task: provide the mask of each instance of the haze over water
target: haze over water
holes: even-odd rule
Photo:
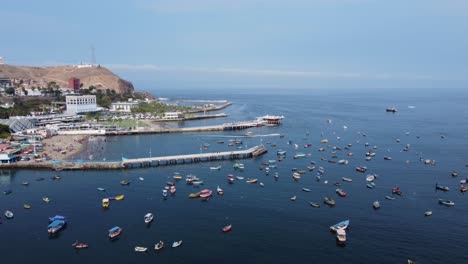
[[[468,197],[459,191],[459,181],[468,177],[467,133],[468,127],[468,92],[463,90],[390,89],[386,90],[294,90],[286,89],[273,91],[261,90],[239,91],[208,90],[188,91],[162,91],[156,96],[190,99],[226,99],[234,103],[224,111],[229,117],[188,122],[181,126],[211,125],[251,119],[268,114],[285,116],[282,126],[257,128],[233,132],[148,135],[113,137],[93,139],[95,153],[85,152],[75,158],[101,160],[154,156],[235,150],[227,145],[231,136],[242,139],[244,149],[263,143],[270,151],[261,157],[239,161],[245,164],[244,171],[234,170],[231,161],[223,161],[116,171],[64,171],[57,173],[63,178],[58,181],[50,180],[56,172],[24,170],[2,172],[11,176],[0,176],[0,184],[3,189],[12,188],[13,194],[0,196],[0,211],[11,210],[16,214],[13,220],[2,219],[0,230],[3,241],[0,251],[4,262],[31,263],[41,258],[49,263],[204,263],[208,262],[245,263],[405,263],[409,257],[419,263],[466,263],[465,237],[468,233]],[[178,181],[176,196],[163,200],[160,192],[175,173],[197,175],[205,184],[199,188],[185,184],[184,180]],[[351,220],[346,247],[337,247],[334,234],[329,231],[329,226],[346,219]],[[69,225],[55,238],[49,238],[46,230],[48,218],[57,214],[66,215]],[[207,202],[187,198],[188,194],[207,188],[215,190],[217,185],[224,189],[224,196],[215,195]],[[311,160],[326,170],[320,181],[316,181],[316,171],[306,172],[298,182],[292,180],[292,168],[307,170]],[[277,158],[276,152],[280,149],[287,151],[286,159],[272,168],[269,175],[259,168],[263,162]],[[328,138],[328,145],[341,147],[336,159],[349,159],[349,165],[340,165],[320,159],[332,159],[332,148],[319,142]],[[239,179],[229,186],[225,177],[230,173],[247,178],[256,178],[266,186],[250,185]],[[123,233],[117,241],[109,241],[106,230],[117,225],[123,228]],[[125,194],[123,201],[112,201],[109,210],[101,209],[101,198]],[[366,188],[365,178],[368,173],[379,174],[374,190]],[[392,201],[383,199],[398,185],[405,195]],[[90,249],[75,251],[70,245],[77,240],[88,242]],[[148,228],[142,220],[146,212],[155,213],[155,221]],[[323,196],[331,196],[338,203],[333,209],[323,205]],[[439,197],[455,201],[455,206],[450,208],[438,204]],[[157,253],[151,248],[160,240],[166,241],[166,248]],[[374,147],[377,156],[366,162],[364,153]],[[148,246],[149,253],[134,253],[134,246]],[[435,183],[451,187],[449,192],[435,191]],[[335,188],[343,188],[348,193],[345,198],[337,197]],[[227,224],[233,224],[232,232],[224,234],[220,229]],[[368,166],[368,172],[363,174],[355,171],[355,166]],[[183,240],[183,244],[175,249],[169,247],[172,241]],[[419,158],[435,160],[437,165],[425,165]],[[294,160],[293,155],[300,152],[312,155]],[[354,155],[349,158],[344,148],[349,144]],[[374,211],[371,203],[380,200],[381,208]],[[385,113],[387,107],[397,107],[398,113]],[[121,186],[119,182],[124,179],[131,179],[130,186]],[[320,203],[322,208],[312,208],[309,201]],[[253,131],[254,137],[242,137],[246,131]],[[41,201],[44,195],[53,200],[48,204]],[[208,167],[222,165],[222,170],[214,171]],[[342,182],[341,177],[353,178],[353,182]],[[426,210],[433,210],[433,216],[424,217]],[[107,192],[97,192],[96,187],[105,187]],[[30,181],[30,187],[21,186],[22,181]],[[22,209],[24,203],[32,205],[30,210]],[[451,177],[452,170],[458,171],[458,177]],[[410,144],[410,151],[402,151],[406,144]],[[302,187],[309,188],[311,192],[301,192]],[[277,181],[273,176],[276,171],[280,175]],[[327,148],[323,153],[316,150],[321,147]],[[383,156],[391,156],[393,160],[384,160]],[[45,177],[45,181],[34,181],[39,177]],[[289,201],[296,194],[297,202]],[[207,150],[201,147],[209,143]]]

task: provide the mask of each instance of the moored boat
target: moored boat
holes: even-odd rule
[[[99,191],[105,191],[105,188],[99,187],[96,189]]]
[[[49,203],[51,200],[47,197],[43,197],[42,200],[47,203]]]
[[[339,229],[335,232],[337,233],[336,236],[337,242],[340,244],[342,244],[346,242],[346,231],[343,229]]]
[[[159,241],[156,245],[155,243],[154,249],[157,251],[163,248],[164,247],[164,243],[163,241]]]
[[[108,208],[110,204],[109,198],[103,198],[102,201],[102,207],[104,208]]]
[[[246,182],[250,184],[254,184],[257,183],[258,179],[248,179]]]
[[[146,249],[148,248],[144,247],[137,246],[134,248],[135,252],[145,252],[148,250]]]
[[[119,184],[124,185],[129,185],[130,184],[130,180],[123,180],[119,182],[121,183]]]
[[[348,228],[349,224],[350,224],[350,220],[345,220],[343,221],[342,221],[338,223],[331,226],[330,225],[330,230],[335,232],[339,229],[344,229]]]
[[[213,166],[215,167],[210,167],[210,170],[219,170],[223,167],[219,166]]]
[[[460,187],[460,191],[462,192],[466,192],[468,189],[466,185],[462,184]]]
[[[427,216],[431,216],[432,215],[432,211],[426,211],[424,215]]]
[[[223,233],[224,232],[228,232],[232,229],[232,225],[228,225],[222,228]]]
[[[336,189],[336,192],[339,196],[344,197],[346,196],[346,192],[341,189]]]
[[[439,203],[445,205],[445,206],[449,206],[450,207],[455,205],[455,203],[453,201],[445,199],[439,199]]]
[[[47,228],[48,228],[48,233],[51,234],[55,234],[61,230],[62,229],[63,229],[66,224],[66,221],[64,220],[54,220],[53,222],[49,224]]]
[[[289,199],[292,201],[296,201],[296,198],[298,197],[294,196]]]
[[[12,219],[14,216],[13,212],[8,210],[7,209],[4,213],[5,217],[8,219]]]
[[[302,188],[302,190],[306,192],[310,192],[311,190],[307,188]]]
[[[116,196],[114,199],[118,201],[119,200],[125,199],[123,198],[126,196],[122,195],[118,195],[120,196]]]
[[[49,222],[52,222],[56,220],[64,220],[67,218],[64,216],[60,215],[56,215],[53,217],[49,217]]]
[[[195,193],[189,194],[189,196],[187,197],[192,198],[196,198],[200,197],[200,192]]]
[[[155,216],[151,213],[148,213],[144,215],[144,220],[145,224],[148,224],[153,221],[154,217]]]
[[[392,189],[392,194],[396,194],[402,196],[403,196],[403,193],[401,191],[399,187],[395,187],[393,188]]]
[[[374,209],[379,209],[380,207],[380,202],[378,201],[374,201],[372,205]]]
[[[28,181],[24,181],[23,180],[22,185],[27,186],[29,185],[29,182]]]
[[[324,197],[324,203],[330,206],[335,206],[336,204],[336,203],[332,198],[328,197]]]
[[[348,182],[352,182],[352,179],[350,178],[342,177],[342,180]]]
[[[320,207],[320,204],[312,202],[308,203],[313,207],[318,208]]]
[[[435,189],[437,190],[448,191],[450,190],[448,186],[444,186],[440,185],[437,183],[436,182]]]
[[[76,249],[84,249],[89,247],[89,245],[87,243],[81,242],[76,241],[76,242],[72,244],[72,247]]]
[[[168,193],[166,189],[163,189],[162,191],[162,195],[164,198],[168,196]]]
[[[123,230],[121,230],[123,229],[117,226],[114,227],[108,230],[108,235],[110,239],[115,238],[119,236]]]
[[[212,194],[212,190],[206,189],[202,190],[200,193],[200,197],[203,198],[207,198],[211,196]]]
[[[359,172],[362,172],[363,173],[367,171],[367,168],[365,167],[356,167],[355,170]]]
[[[217,187],[217,191],[218,195],[223,195],[224,193],[224,192],[218,185]]]
[[[174,241],[172,244],[173,249],[174,248],[178,247],[182,244],[182,240],[178,241]]]
[[[385,196],[385,199],[391,200],[395,200],[395,198],[390,196]]]
[[[171,186],[169,190],[170,194],[173,195],[176,193],[176,189],[175,186]]]
[[[302,177],[301,176],[299,173],[295,172],[292,174],[293,179],[298,180]]]

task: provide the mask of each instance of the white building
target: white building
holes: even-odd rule
[[[79,96],[66,96],[66,113],[69,114],[74,114],[90,112],[95,112],[97,111],[96,96],[94,95],[83,95]]]
[[[184,118],[184,114],[180,112],[165,112],[163,118],[164,119],[174,120],[175,119],[180,119]]]
[[[110,112],[111,111],[127,112],[131,112],[131,109],[136,108],[138,107],[139,103],[137,102],[115,102],[111,104]]]

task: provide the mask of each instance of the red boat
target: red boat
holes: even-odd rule
[[[208,189],[205,189],[200,192],[200,197],[203,198],[207,198],[211,196],[212,195],[212,191]]]
[[[228,232],[232,229],[232,225],[229,225],[222,228],[223,233],[224,232]]]
[[[392,194],[396,194],[401,196],[404,194],[400,191],[399,187],[396,187],[392,188]]]
[[[341,189],[336,189],[336,192],[339,196],[344,197],[346,196],[346,192]]]
[[[89,245],[83,242],[80,242],[77,241],[71,245],[76,249],[81,249],[88,248],[89,246]]]
[[[365,167],[356,167],[356,171],[361,172],[366,172],[367,168]]]
[[[115,238],[121,234],[122,230],[122,228],[121,228],[117,226],[112,228],[109,231],[109,238]]]

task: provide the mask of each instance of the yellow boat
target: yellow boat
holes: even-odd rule
[[[174,175],[173,177],[175,180],[179,180],[182,179],[182,176],[178,175]]]
[[[110,203],[109,204],[109,199],[107,198],[103,198],[102,201],[102,207],[104,208],[108,208]]]
[[[32,207],[30,205],[26,204],[24,204],[24,208],[26,209],[30,209]]]
[[[191,198],[198,198],[200,196],[200,192],[196,193],[192,193],[191,195],[190,193],[188,197]]]
[[[124,195],[118,195],[120,196],[116,196],[115,199],[116,200],[120,200],[124,199]]]

